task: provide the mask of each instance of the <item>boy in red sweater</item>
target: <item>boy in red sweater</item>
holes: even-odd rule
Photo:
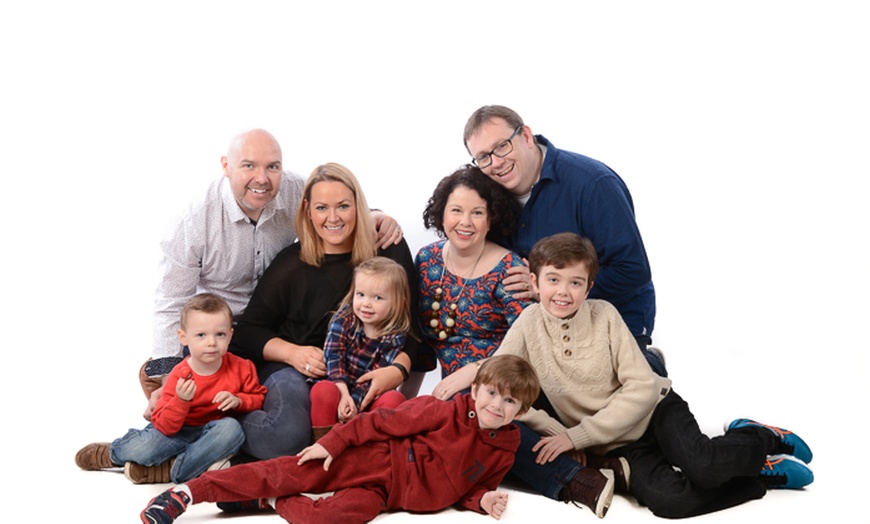
[[[355,417],[343,425],[337,425],[316,443],[302,450],[299,455],[239,465],[221,471],[207,472],[200,477],[155,497],[141,514],[143,523],[172,523],[191,503],[257,500],[247,505],[262,508],[273,507],[281,516],[295,524],[329,522],[368,522],[383,511],[398,510],[432,512],[454,505],[500,518],[506,507],[507,493],[495,491],[512,464],[519,441],[518,429],[511,422],[527,410],[539,394],[539,379],[529,363],[519,357],[491,358],[479,368],[470,393],[444,401],[427,396],[413,398],[392,409],[381,408]],[[334,491],[334,495],[315,500],[300,493],[320,493]]]
[[[267,389],[260,384],[253,363],[227,352],[232,334],[232,312],[224,300],[212,294],[200,294],[191,298],[182,309],[179,336],[181,343],[189,348],[190,355],[171,371],[165,383],[164,393],[152,414],[151,423],[142,430],[132,429],[124,436],[111,443],[91,443],[76,454],[76,464],[86,470],[97,470],[124,466],[125,476],[134,483],[186,482],[236,453],[244,441],[244,434],[240,423],[230,415],[261,409]]]

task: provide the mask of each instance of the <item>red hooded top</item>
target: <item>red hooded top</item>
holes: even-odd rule
[[[480,429],[470,394],[456,395],[451,401],[442,401],[428,395],[410,399],[394,409],[382,409],[360,414],[344,425],[338,425],[318,442],[335,458],[349,446],[359,446],[369,442],[388,441],[391,449],[393,482],[387,503],[388,508],[415,511],[437,511],[453,505],[484,513],[480,506],[480,499],[485,493],[496,489],[512,465],[520,441],[519,430],[513,423],[496,430]]]

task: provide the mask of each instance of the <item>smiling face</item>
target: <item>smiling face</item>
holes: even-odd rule
[[[474,190],[465,186],[459,185],[450,194],[444,209],[443,224],[444,233],[456,250],[476,252],[483,248],[490,226],[487,202]]]
[[[374,338],[380,336],[382,328],[390,317],[395,300],[392,294],[392,290],[387,278],[377,274],[357,271],[354,281],[354,290],[352,307],[355,315],[362,323],[367,337]]]
[[[356,223],[356,204],[352,190],[342,183],[337,181],[321,181],[312,186],[310,191],[311,199],[305,202],[308,216],[311,221],[315,231],[322,241],[325,254],[340,254],[352,252],[354,244],[354,231]]]
[[[253,220],[258,220],[263,208],[278,195],[282,173],[282,154],[280,146],[270,133],[260,130],[254,130],[240,136],[232,143],[227,155],[221,158],[224,174],[228,178],[231,190],[238,205],[247,216]]]
[[[480,428],[485,429],[497,429],[510,423],[518,416],[522,407],[522,402],[510,396],[510,391],[502,392],[487,384],[478,384],[472,387],[471,396],[475,403],[475,410]]]
[[[544,265],[539,272],[539,276],[534,273],[530,274],[530,281],[534,291],[540,294],[540,304],[550,313],[559,318],[568,318],[574,315],[588,296],[591,285],[587,265],[581,262],[573,265],[569,265],[561,269],[551,265]]]
[[[184,326],[178,330],[178,335],[181,342],[189,348],[191,359],[200,363],[207,368],[212,368],[216,365],[219,366],[223,356],[227,352],[233,331],[230,316],[224,311],[209,313],[201,311],[190,311],[187,315]]]
[[[510,191],[513,195],[520,196],[529,193],[539,175],[541,151],[535,142],[534,137],[530,129],[525,126],[511,141],[512,151],[503,158],[492,155],[492,164],[480,170]],[[466,145],[472,157],[488,153],[508,139],[513,133],[515,129],[510,127],[503,118],[493,118],[480,126],[474,134],[469,137]]]

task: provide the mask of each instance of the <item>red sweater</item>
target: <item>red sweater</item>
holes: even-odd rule
[[[457,395],[450,401],[442,401],[430,396],[416,397],[405,402],[393,410],[379,409],[369,413],[361,413],[343,425],[338,425],[318,442],[335,458],[348,447],[375,441],[388,441],[391,447],[393,484],[387,503],[388,508],[415,511],[437,511],[453,505],[484,513],[480,506],[480,499],[486,492],[495,490],[512,465],[520,440],[518,428],[512,424],[497,430],[486,430],[479,427],[471,395]]]
[[[260,384],[253,362],[228,353],[223,356],[221,368],[212,375],[204,376],[196,374],[189,366],[189,357],[177,365],[168,375],[163,388],[163,393],[152,414],[151,422],[159,431],[168,436],[172,436],[184,426],[201,426],[211,421],[238,413],[244,413],[262,408],[267,389]],[[179,398],[176,393],[176,385],[180,377],[187,377],[190,373],[195,381],[196,390],[193,400],[188,402]],[[227,391],[239,397],[241,401],[239,408],[226,412],[218,410],[219,404],[212,403],[215,397],[220,391]]]

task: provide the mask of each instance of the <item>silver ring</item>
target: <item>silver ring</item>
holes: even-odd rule
[[[305,367],[305,371],[308,372],[310,372],[310,364],[308,363],[306,363]]]

